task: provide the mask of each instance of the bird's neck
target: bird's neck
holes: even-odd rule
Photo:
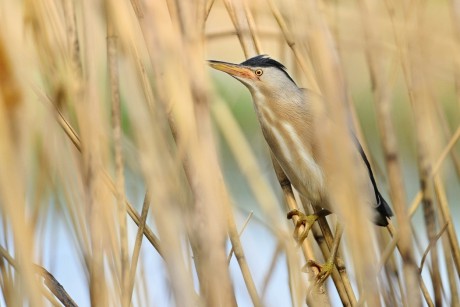
[[[265,93],[261,91],[252,90],[250,89],[253,100],[254,106],[260,121],[272,123],[285,121],[292,122],[301,119],[302,121],[309,120],[309,110],[311,106],[307,103],[307,99],[305,99],[304,93],[301,89],[290,90],[284,93]]]
[[[253,93],[254,105],[259,119],[263,134],[273,154],[293,185],[300,192],[305,195],[309,195],[317,201],[321,200],[323,188],[323,175],[314,158],[314,145],[312,116],[308,102],[301,91],[298,93],[293,93],[288,97],[277,97],[277,99],[265,99],[266,95],[260,96],[256,93]]]

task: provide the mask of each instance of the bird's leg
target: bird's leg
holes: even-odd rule
[[[336,259],[338,249],[340,242],[344,229],[342,224],[338,223],[337,224],[333,244],[328,260],[322,265],[313,260],[309,260],[306,265],[306,267],[315,267],[320,271],[316,277],[316,284],[321,287],[325,281],[331,274],[334,268],[334,264]]]
[[[294,235],[296,237],[299,244],[302,244],[307,237],[310,230],[313,225],[320,217],[324,217],[332,213],[325,209],[320,210],[313,214],[307,215],[296,209],[295,209],[288,212],[287,217],[288,219],[292,219],[296,215],[298,218],[295,224]],[[304,230],[297,236],[300,226],[304,226]]]

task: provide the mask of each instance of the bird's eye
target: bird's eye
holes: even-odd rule
[[[257,69],[255,72],[255,73],[257,76],[261,76],[263,73],[264,72],[260,69]]]

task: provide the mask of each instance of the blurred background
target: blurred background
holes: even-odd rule
[[[459,306],[460,155],[460,1],[447,1],[195,0],[113,1],[1,0],[0,5],[0,266],[1,306],[235,306],[303,306],[308,295],[310,305]],[[293,238],[293,223],[286,219],[288,195],[280,187],[254,111],[249,91],[238,81],[205,65],[208,59],[239,63],[257,54],[266,54],[284,64],[298,85],[323,94],[331,89],[339,91],[343,101],[324,101],[333,112],[350,118],[372,164],[382,193],[395,212],[393,239],[387,230],[368,225],[356,231],[364,236],[351,237],[357,225],[349,225],[340,249],[347,271],[327,280],[324,290],[311,294],[313,282],[302,268],[309,258],[323,263],[329,254],[318,247],[319,236],[311,234],[301,249]],[[327,219],[333,229],[338,217],[333,215]]]

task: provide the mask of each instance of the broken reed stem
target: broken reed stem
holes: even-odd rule
[[[64,288],[58,281],[51,273],[41,266],[33,264],[33,266],[36,274],[40,275],[44,279],[44,283],[51,292],[64,306],[69,307],[76,307],[77,305]],[[18,266],[15,259],[10,255],[6,249],[0,246],[0,256],[7,261],[10,265],[12,267],[17,270],[20,275],[22,273],[18,270]],[[38,287],[43,291],[41,283]]]

